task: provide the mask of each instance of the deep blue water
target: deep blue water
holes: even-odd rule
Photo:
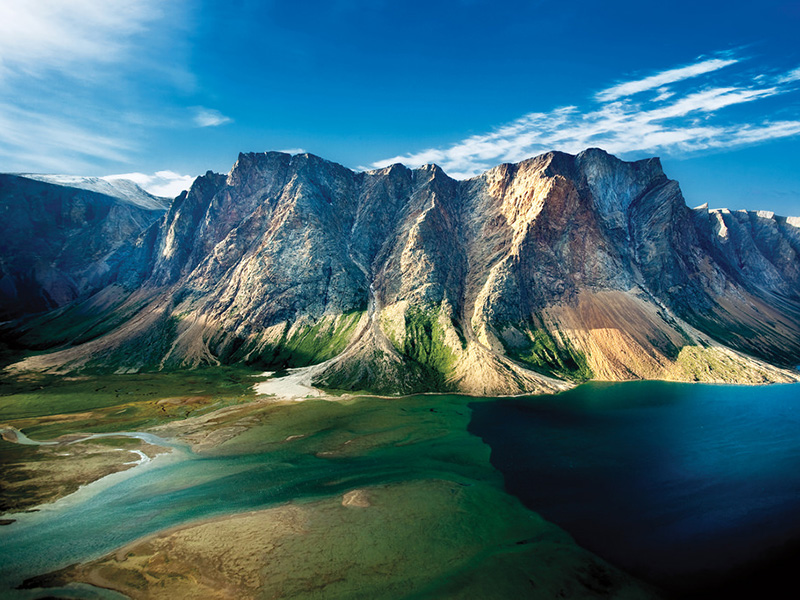
[[[504,475],[506,488],[533,510],[570,532],[579,543],[611,562],[683,598],[782,597],[779,586],[793,583],[800,558],[800,386],[745,387],[640,382],[617,384],[588,384],[557,396],[471,402],[470,430],[491,446],[491,463]],[[426,396],[389,400],[364,398],[352,403],[306,402],[281,415],[296,420],[278,427],[269,418],[249,432],[249,438],[221,455],[198,456],[179,449],[166,463],[146,465],[90,497],[70,503],[69,498],[0,530],[0,597],[25,578],[106,553],[141,536],[194,519],[261,508],[292,500],[322,498],[357,487],[426,478],[503,485],[499,475],[486,464],[486,447],[463,430],[468,417],[464,397]],[[346,457],[326,458],[318,451],[341,446],[345,438],[371,440],[362,451]],[[284,445],[287,434],[308,431],[309,436]],[[476,511],[494,510],[492,506],[475,506]]]
[[[507,489],[532,509],[569,531],[579,543],[617,565],[679,595],[730,597],[732,591],[763,590],[793,577],[800,554],[800,409],[800,384],[755,387],[699,385],[656,382],[634,382],[621,384],[587,384],[553,398],[512,399],[474,403],[470,430],[492,447],[491,463],[504,474]]]

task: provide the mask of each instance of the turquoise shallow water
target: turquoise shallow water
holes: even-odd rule
[[[609,561],[683,595],[712,591],[724,598],[725,585],[742,585],[737,572],[761,590],[766,579],[780,580],[782,564],[791,564],[800,555],[791,544],[800,538],[800,386],[740,387],[645,382],[620,384],[589,384],[558,396],[479,401],[459,396],[424,396],[390,400],[366,398],[344,402],[310,401],[252,415],[252,428],[203,457],[178,447],[173,454],[108,481],[96,494],[74,497],[0,529],[0,594],[28,577],[103,555],[146,534],[198,519],[268,507],[290,501],[313,501],[357,488],[404,481],[444,480],[466,485],[508,489],[534,510],[569,531],[580,543]],[[485,515],[498,513],[497,506],[474,505],[474,510]]]
[[[588,384],[553,398],[510,399],[474,404],[470,429],[492,447],[491,463],[504,474],[507,489],[531,508],[570,532],[581,545],[635,574],[682,595],[690,593],[727,595],[733,589],[741,591],[749,586],[763,593],[767,586],[791,579],[800,550],[800,384],[757,387],[701,385],[651,382],[617,384]]]
[[[346,402],[309,401],[253,416],[251,430],[216,449],[214,455],[196,455],[179,446],[170,457],[161,457],[128,473],[111,476],[112,483],[97,493],[78,500],[69,497],[37,513],[22,516],[17,523],[0,528],[0,591],[19,584],[26,578],[104,554],[142,536],[197,519],[264,508],[295,500],[303,501],[338,495],[354,488],[423,479],[442,479],[469,484],[484,482],[502,489],[502,479],[488,464],[488,448],[466,430],[469,417],[468,398],[449,396],[425,396],[390,400],[367,398]],[[285,442],[288,436],[305,436]]]

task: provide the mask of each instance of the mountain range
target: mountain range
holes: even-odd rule
[[[627,163],[596,148],[574,155],[552,151],[516,164],[503,164],[467,181],[454,180],[434,164],[412,170],[400,164],[360,173],[310,154],[242,153],[228,174],[207,173],[173,201],[153,197],[129,183],[46,176],[0,175],[0,310],[3,338],[19,359],[8,368],[59,371],[94,369],[124,372],[240,362],[272,370],[311,365],[315,384],[332,388],[396,394],[423,391],[453,391],[483,395],[554,392],[586,380],[654,379],[750,383],[799,380],[800,357],[800,219],[759,212],[688,208],[677,183],[666,176],[657,158]]]

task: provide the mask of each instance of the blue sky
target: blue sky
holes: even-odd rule
[[[434,161],[454,176],[467,177],[500,162],[515,161],[552,149],[576,152],[588,146],[599,146],[627,160],[660,155],[668,175],[680,181],[689,205],[772,210],[800,216],[800,4],[795,0],[762,0],[756,4],[735,2],[511,1],[329,0],[325,2],[144,0],[3,0],[0,4],[0,171],[130,176],[155,193],[172,194],[208,169],[227,173],[240,151],[305,150],[354,168],[371,168],[399,160],[411,166]]]

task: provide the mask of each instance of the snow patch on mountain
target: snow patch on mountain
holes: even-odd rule
[[[57,174],[34,174],[20,173],[18,176],[47,183],[82,189],[111,196],[148,210],[166,210],[172,201],[168,198],[156,196],[146,191],[134,182],[128,179],[121,178],[109,179],[104,178]]]

